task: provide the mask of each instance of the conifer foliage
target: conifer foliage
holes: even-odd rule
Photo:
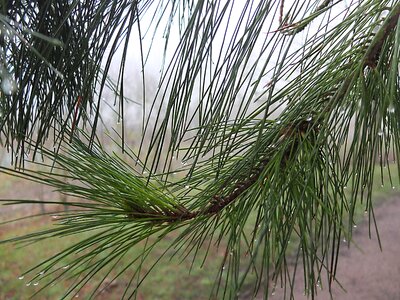
[[[371,191],[374,172],[397,172],[400,135],[399,59],[400,49],[400,4],[393,0],[336,1],[322,0],[196,1],[6,1],[1,4],[1,135],[4,145],[13,149],[16,166],[23,162],[23,153],[32,152],[40,168],[1,168],[4,172],[48,185],[75,198],[66,204],[71,209],[60,213],[52,228],[2,242],[33,242],[48,238],[75,235],[79,241],[30,269],[23,275],[48,279],[42,289],[71,276],[76,279],[64,295],[71,297],[98,273],[108,275],[133,247],[143,249],[114,276],[122,276],[129,268],[135,271],[121,298],[134,296],[147,276],[140,267],[162,239],[171,238],[170,246],[164,252],[207,264],[207,258],[198,254],[200,248],[218,247],[224,251],[211,297],[234,299],[251,286],[253,296],[261,294],[268,298],[276,284],[286,286],[288,299],[292,295],[295,272],[304,272],[306,292],[313,298],[322,277],[328,278],[327,290],[340,276],[336,271],[341,239],[351,240],[355,209],[361,201],[372,221]],[[135,77],[143,83],[141,104],[142,123],[138,131],[140,146],[134,147],[125,140],[129,100],[124,90],[130,83],[126,78],[127,56],[133,44],[141,59],[142,72]],[[106,88],[115,93],[117,110],[123,124],[114,141],[120,150],[113,152],[99,142],[96,134],[103,106],[109,101],[102,96]],[[152,51],[159,47],[156,34],[164,33],[164,54],[160,80],[154,97],[146,94],[146,73]],[[33,203],[60,204],[56,201],[7,200],[8,205]],[[110,66],[117,63],[120,68],[115,82],[110,77]],[[170,36],[180,37],[171,55]],[[302,269],[290,267],[288,261],[301,262]],[[60,263],[69,260],[68,267],[59,272]],[[55,147],[45,147],[50,137]]]

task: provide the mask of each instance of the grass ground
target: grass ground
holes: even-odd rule
[[[167,256],[154,268],[141,287],[138,299],[208,299],[224,253],[223,247],[219,249],[212,248],[209,253],[208,260],[204,266],[195,265],[189,276],[188,271],[191,264],[191,259],[181,261],[177,257],[170,261]],[[0,300],[7,299],[27,299],[44,285],[46,280],[30,282],[27,278],[18,279],[23,272],[40,261],[74,242],[74,237],[58,239],[52,242],[41,242],[22,248],[12,244],[0,244]],[[29,219],[15,223],[0,226],[0,240],[21,235],[51,226],[54,222],[49,214],[33,219]],[[25,191],[29,195],[38,195],[43,196],[43,192],[39,186],[32,183],[22,182],[13,178],[0,174],[0,198],[13,198],[21,196],[21,191]],[[133,270],[128,272],[104,290],[96,299],[119,299],[133,273]],[[393,189],[391,184],[387,184],[388,178],[383,178],[384,186],[382,188],[378,173],[372,195],[375,203],[378,199],[383,199],[394,193],[398,192],[398,185]],[[37,299],[59,299],[72,282],[70,279],[45,290]],[[19,210],[12,210],[8,207],[0,208],[0,222],[9,219],[32,213],[38,213],[37,208],[29,207]],[[160,243],[152,254],[147,259],[148,263],[143,266],[143,272],[151,268],[151,262],[155,261],[169,244],[170,240],[166,239]],[[86,298],[95,287],[95,284],[88,284],[79,294],[79,298]],[[120,263],[120,269],[137,253],[133,250]],[[357,211],[360,219],[363,214],[364,208],[360,205]],[[50,194],[47,189],[44,194]],[[202,253],[205,253],[205,249],[201,249]],[[111,280],[111,275],[106,280]],[[393,182],[399,182],[396,178]]]
[[[210,254],[208,263],[202,268],[197,265],[193,267],[190,276],[188,272],[190,266],[190,260],[180,261],[178,257],[171,260],[167,256],[157,264],[141,287],[138,299],[208,299],[218,269],[214,266],[219,263],[223,254],[214,249]],[[27,278],[17,279],[27,268],[56,253],[60,249],[65,248],[73,243],[75,237],[71,237],[36,243],[23,248],[17,245],[7,244],[0,246],[0,286],[0,299],[27,299],[44,285],[47,280],[31,281]],[[37,218],[33,223],[32,220],[6,227],[0,238],[4,239],[47,228],[52,224],[49,216]],[[127,272],[108,287],[95,299],[119,299],[133,274],[133,270]],[[73,281],[67,280],[47,289],[36,298],[38,299],[59,299]],[[142,273],[145,273],[168,246],[170,241],[166,240],[160,243],[150,256],[142,268]],[[115,271],[122,269],[138,252],[132,249],[120,262]],[[79,294],[79,298],[86,298],[95,287],[94,283],[86,286]],[[113,278],[112,273],[106,279],[103,286]]]

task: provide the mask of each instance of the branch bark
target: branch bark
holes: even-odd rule
[[[372,68],[376,68],[376,64],[379,59],[379,56],[384,43],[390,34],[394,29],[398,23],[399,18],[400,14],[400,3],[397,3],[391,11],[383,24],[376,34],[370,45],[367,50],[363,60],[363,67],[368,66]]]

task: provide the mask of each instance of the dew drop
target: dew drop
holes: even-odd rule
[[[77,294],[76,293],[75,298],[78,298],[79,296],[79,294]]]
[[[383,188],[384,186],[385,185],[381,184],[380,187]]]
[[[54,69],[55,72],[58,78],[61,78],[59,79],[64,80],[64,75],[60,72],[59,71]]]
[[[32,284],[35,286],[39,285],[39,282],[36,282]]]
[[[52,219],[58,219],[60,217],[58,215],[54,215],[53,214]]]
[[[43,271],[39,272],[39,275],[43,275],[45,273],[44,269]]]
[[[232,251],[228,254],[231,256],[233,256],[233,252]]]
[[[367,215],[368,213],[367,209],[366,211],[365,209],[364,214]]]
[[[319,279],[316,284],[316,285],[320,290],[321,288],[321,283]]]
[[[185,188],[188,189],[191,187],[188,185],[186,185]]]
[[[347,186],[344,186],[343,189],[347,189]]]
[[[254,239],[254,243],[258,242],[257,241],[257,239]]]
[[[275,295],[275,291],[274,289],[271,293],[271,296],[274,296]]]
[[[142,174],[145,175],[147,174],[147,171],[143,171]]]
[[[222,270],[225,270],[225,266],[224,267],[223,265]]]
[[[357,228],[357,225],[355,224],[354,223],[353,228]]]
[[[307,123],[308,122],[312,121],[312,116],[308,116],[306,119]]]
[[[379,131],[378,132],[378,136],[383,136],[383,131],[381,130]]]
[[[26,286],[30,286],[31,284],[31,282],[26,283]]]
[[[68,269],[69,267],[69,265],[67,265],[62,268],[64,269]]]
[[[391,104],[388,108],[388,112],[390,113],[394,113],[395,111],[395,109]]]
[[[18,279],[20,280],[24,279],[24,276],[19,276]]]
[[[185,161],[181,161],[181,164],[185,166],[186,164],[187,166],[187,162]]]
[[[16,81],[12,78],[9,76],[2,78],[1,87],[2,91],[7,95],[11,95],[15,93],[17,89]]]
[[[344,238],[343,241],[345,243],[348,241]]]
[[[276,124],[278,124],[278,125],[282,123],[282,121],[280,120],[278,120],[277,119]]]
[[[392,189],[395,189],[395,186],[392,186]]]

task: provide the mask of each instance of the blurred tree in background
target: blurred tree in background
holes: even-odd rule
[[[141,265],[160,240],[172,236],[169,250],[189,260],[207,262],[206,257],[197,255],[200,247],[222,247],[224,252],[212,297],[236,299],[250,274],[255,274],[254,293],[270,294],[274,283],[283,284],[292,293],[294,273],[288,271],[288,259],[302,260],[306,292],[313,296],[321,276],[327,276],[329,285],[336,280],[336,268],[341,239],[351,239],[355,206],[361,201],[372,220],[371,189],[375,167],[385,172],[399,171],[397,156],[400,147],[399,56],[400,47],[399,2],[392,0],[337,1],[307,0],[211,1],[63,1],[39,0],[35,1],[2,1],[0,8],[1,141],[13,157],[14,168],[3,167],[1,171],[56,187],[58,191],[75,197],[53,228],[8,240],[31,242],[57,236],[76,234],[79,241],[27,271],[34,278],[45,274],[49,285],[70,276],[77,278],[65,295],[73,295],[99,272],[109,274],[132,247],[142,247],[142,252],[117,273],[116,278],[132,267],[136,272],[121,298],[134,296],[146,275],[141,274]],[[98,126],[105,116],[102,108],[110,106],[122,124],[110,137],[120,151],[111,151],[98,141]],[[132,80],[127,78],[130,52],[139,57],[140,70]],[[148,92],[148,68],[158,67],[159,78],[154,94]],[[131,99],[126,90],[133,84],[140,86],[140,99]],[[135,130],[137,145],[133,146],[126,139],[127,129]],[[70,266],[54,277],[54,272],[67,257]],[[42,169],[23,167],[27,159],[39,163]],[[131,119],[141,119],[136,129],[128,128],[125,123]],[[45,203],[41,201],[8,200],[6,204]],[[112,66],[118,69],[116,76],[112,76]],[[81,237],[84,232],[93,232],[90,236]]]

